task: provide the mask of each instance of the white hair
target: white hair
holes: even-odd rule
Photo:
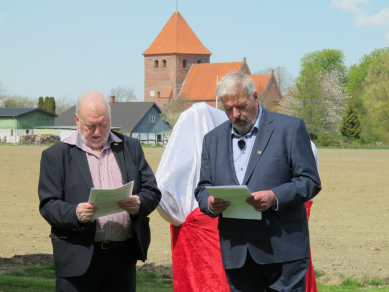
[[[90,99],[92,95],[94,100],[95,99],[101,97],[104,101],[106,109],[110,117],[111,113],[110,108],[110,105],[107,99],[104,95],[98,92],[89,92],[80,96],[77,101],[76,106],[76,112],[79,116],[79,112],[81,108],[86,101],[90,100]]]
[[[218,84],[215,92],[217,97],[221,100],[223,96],[228,95],[235,95],[244,88],[245,94],[248,99],[253,100],[254,98],[253,94],[255,90],[255,85],[251,78],[245,74],[237,72],[229,73],[223,77]]]

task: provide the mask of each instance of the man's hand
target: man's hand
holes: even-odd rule
[[[77,205],[76,212],[78,221],[83,222],[81,223],[86,223],[91,220],[98,209],[98,207],[96,204],[90,203],[81,203]]]
[[[119,208],[121,208],[126,211],[132,215],[136,214],[138,211],[140,207],[140,203],[141,204],[139,196],[135,195],[133,195],[128,198],[124,199],[118,203]]]
[[[210,210],[216,215],[220,214],[221,213],[230,205],[230,202],[227,201],[223,201],[222,199],[215,198],[211,196],[208,199],[208,205]]]
[[[253,206],[256,211],[261,212],[265,211],[271,207],[277,204],[277,199],[273,191],[269,190],[265,190],[267,191],[261,191],[252,193],[253,197],[248,198],[245,202]]]

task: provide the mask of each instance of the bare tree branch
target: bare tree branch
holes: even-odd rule
[[[122,102],[128,102],[135,101],[137,98],[135,94],[134,89],[131,87],[122,86],[118,86],[111,89],[109,95],[111,96],[115,96],[115,101]]]

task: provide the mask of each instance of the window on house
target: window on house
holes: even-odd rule
[[[150,115],[149,118],[149,122],[151,123],[155,123],[155,116],[154,115]]]
[[[183,60],[183,68],[187,68],[187,61],[185,60]]]
[[[13,130],[11,128],[11,136],[13,136]]]
[[[29,130],[26,130],[26,134],[29,134]]]
[[[197,63],[200,64],[201,62],[201,60],[198,60]]]
[[[162,142],[162,135],[161,134],[157,134],[157,142]]]
[[[161,99],[160,98],[160,92],[158,90],[157,95],[157,100]]]
[[[162,60],[162,68],[166,68],[166,60]]]
[[[154,64],[154,68],[157,69],[159,67],[159,63],[158,60],[155,60]]]

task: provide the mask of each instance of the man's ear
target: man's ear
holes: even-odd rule
[[[79,117],[77,113],[75,113],[75,117],[77,128],[78,130],[79,128]]]
[[[253,96],[255,101],[258,102],[258,95],[256,90],[253,91]]]

